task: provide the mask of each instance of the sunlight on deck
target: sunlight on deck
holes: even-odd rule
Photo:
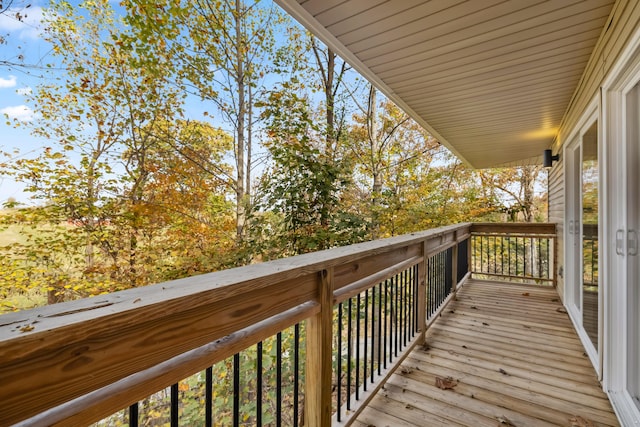
[[[527,426],[576,425],[619,426],[607,397],[601,389],[595,372],[553,288],[478,281],[470,281],[427,333],[427,347],[414,349],[353,425],[360,426]],[[451,377],[451,389],[436,387],[436,377],[444,379]]]

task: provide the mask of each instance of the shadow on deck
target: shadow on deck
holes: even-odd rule
[[[519,426],[618,426],[618,422],[607,397],[600,387],[596,374],[554,288],[471,280],[459,292],[457,301],[453,301],[427,332],[427,346],[415,348],[353,424],[357,426]],[[453,377],[453,389],[442,389],[436,386],[436,377]]]

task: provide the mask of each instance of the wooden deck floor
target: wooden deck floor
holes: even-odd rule
[[[575,426],[618,426],[618,422],[568,317],[565,313],[554,289],[492,282],[471,281],[459,292],[458,300],[453,302],[427,333],[428,348],[415,348],[352,425],[381,427],[422,426],[573,426],[571,418],[580,417],[586,422]],[[451,377],[459,383],[451,389],[436,388],[436,377]]]

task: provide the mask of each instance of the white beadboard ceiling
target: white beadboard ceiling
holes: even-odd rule
[[[279,5],[335,51],[469,165],[480,168],[521,163],[540,162],[542,151],[551,145],[594,47],[607,21],[615,0],[288,0],[275,0]]]

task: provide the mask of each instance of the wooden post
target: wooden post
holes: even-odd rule
[[[333,268],[329,268],[320,272],[319,277],[319,290],[318,294],[320,305],[320,312],[307,320],[306,333],[306,366],[305,389],[305,426],[330,426],[332,413],[332,331],[333,309]]]
[[[418,265],[418,280],[417,313],[418,323],[420,330],[420,335],[418,341],[418,345],[421,345],[425,343],[426,324],[426,285],[427,263],[427,244],[424,240],[422,247],[422,252],[423,260]]]

